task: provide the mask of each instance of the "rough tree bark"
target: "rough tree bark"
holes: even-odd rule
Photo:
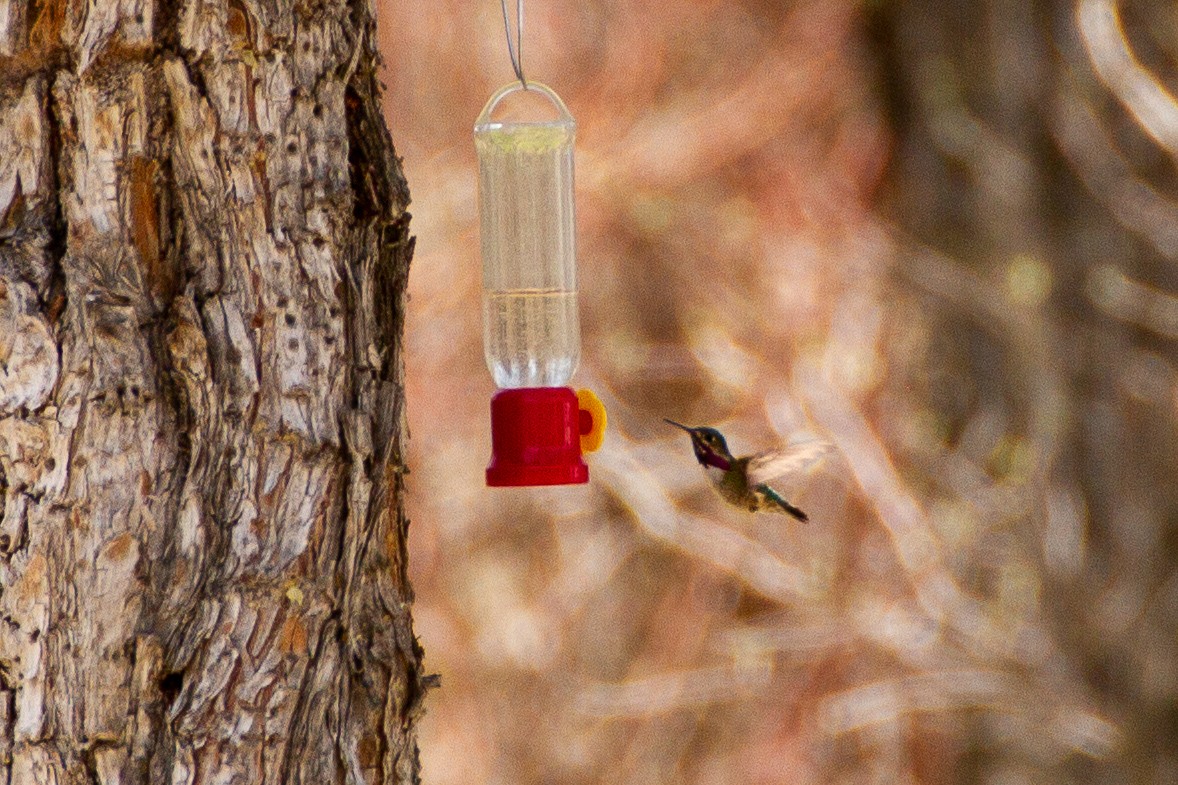
[[[0,784],[409,783],[418,779],[414,722],[426,684],[411,626],[402,505],[404,413],[399,339],[409,258],[408,193],[380,111],[373,6],[364,0],[294,3],[287,0],[0,0]]]

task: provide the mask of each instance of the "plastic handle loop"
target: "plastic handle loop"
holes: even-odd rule
[[[476,131],[498,128],[508,125],[543,125],[554,124],[564,126],[575,127],[575,121],[562,100],[552,89],[540,82],[529,81],[526,86],[518,82],[514,82],[499,89],[490,97],[476,121],[475,127]],[[493,121],[490,117],[502,99],[511,94],[524,90],[541,93],[548,99],[557,112],[557,119],[548,121],[537,121],[520,123],[512,122]]]
[[[608,420],[606,410],[601,400],[590,389],[578,389],[576,393],[580,410],[580,437],[581,449],[583,453],[589,453],[597,451],[603,443]]]

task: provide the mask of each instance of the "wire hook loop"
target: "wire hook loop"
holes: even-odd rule
[[[522,47],[524,20],[524,0],[517,0],[516,25],[516,33],[514,46],[512,38],[511,27],[507,5],[507,0],[501,0],[501,6],[504,22],[508,51],[515,75],[524,89],[528,89],[527,81],[524,74],[522,60]]]

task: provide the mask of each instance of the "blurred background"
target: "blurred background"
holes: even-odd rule
[[[442,687],[431,694],[420,734],[426,785],[829,783],[1178,783],[1178,356],[1178,6],[1170,2],[965,0],[742,2],[727,0],[527,0],[524,70],[557,89],[578,121],[577,185],[583,360],[574,384],[595,388],[608,405],[612,425],[587,487],[501,491],[484,488],[492,383],[483,361],[473,120],[492,91],[512,79],[498,3],[443,0],[429,4],[381,3],[387,117],[411,187],[416,241],[406,342],[413,472],[409,482],[416,628]],[[728,508],[708,490],[685,437],[660,418],[721,427],[738,453],[819,437],[835,446],[825,464],[781,488],[812,517],[808,525]]]

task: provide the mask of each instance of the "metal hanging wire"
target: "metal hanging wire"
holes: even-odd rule
[[[528,86],[523,70],[522,59],[522,47],[524,20],[524,0],[517,0],[516,19],[516,30],[515,43],[513,44],[509,15],[507,5],[507,0],[501,0],[501,4],[508,50],[514,72],[525,91]]]

